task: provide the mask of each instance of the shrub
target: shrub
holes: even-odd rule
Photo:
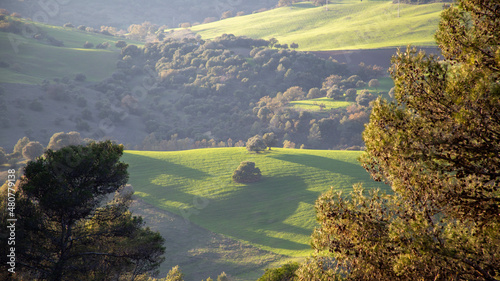
[[[357,90],[353,88],[349,88],[351,89],[347,89],[345,93],[345,100],[348,101],[355,101],[357,96]]]
[[[83,46],[84,48],[89,49],[94,47],[94,44],[90,42],[86,41],[84,45]]]
[[[71,145],[78,145],[82,143],[82,140],[79,133],[77,132],[68,132],[70,133],[58,132],[60,133],[55,133],[50,139],[47,149],[56,150],[57,150],[63,147]]]
[[[233,181],[240,183],[250,183],[259,181],[261,178],[261,172],[259,168],[255,167],[255,162],[245,161],[241,162],[237,169],[234,172],[232,176]]]
[[[22,153],[23,148],[30,142],[29,138],[25,136],[25,137],[22,138],[18,140],[18,141],[14,147],[13,153]]]
[[[104,43],[99,43],[96,47],[96,49],[106,49],[108,48],[110,44],[107,42],[102,42]]]
[[[37,112],[43,111],[43,106],[41,102],[36,99],[34,100],[30,103],[29,108],[34,111],[39,111]]]
[[[380,83],[378,79],[371,79],[368,84],[369,87],[372,88],[378,88],[380,85]]]
[[[358,96],[356,97],[356,101],[358,105],[367,107],[371,101],[372,101],[376,98],[367,90],[362,90]]]
[[[271,147],[276,145],[277,143],[277,139],[274,133],[272,132],[270,133],[268,133],[264,134],[263,139],[264,142],[267,147],[271,150]]]
[[[226,19],[232,17],[233,17],[233,13],[230,11],[226,11],[222,13],[221,19]]]
[[[83,82],[86,81],[86,75],[82,73],[78,73],[80,74],[76,74],[74,80],[79,82]]]
[[[22,153],[23,157],[27,159],[28,160],[32,160],[42,155],[44,151],[44,149],[42,145],[38,142],[32,142],[34,141],[30,142],[23,148]]]
[[[290,262],[278,268],[270,269],[269,268],[265,270],[265,273],[256,281],[288,281],[295,280],[296,276],[295,272],[299,267],[299,263],[295,262]]]
[[[283,144],[283,148],[286,148],[295,149],[296,144],[295,143],[288,140],[284,140]]]
[[[127,45],[128,44],[124,41],[122,40],[120,40],[115,43],[115,47],[120,48],[126,47]]]
[[[247,140],[246,149],[249,151],[254,151],[257,153],[266,149],[267,146],[266,145],[261,135],[256,135]]]

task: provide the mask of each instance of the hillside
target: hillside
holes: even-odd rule
[[[276,38],[281,43],[298,43],[300,50],[317,51],[322,50],[371,49],[404,46],[411,44],[419,46],[435,46],[433,35],[437,25],[442,7],[442,3],[419,5],[400,4],[400,17],[398,18],[398,6],[389,1],[365,0],[340,0],[328,5],[328,11],[323,7],[317,7],[308,2],[297,3],[290,7],[284,7],[250,15],[232,18],[191,27],[191,30],[206,39],[214,38],[224,33],[265,39]]]
[[[16,19],[15,23],[22,25],[25,30],[30,30],[28,34],[0,32],[0,61],[2,65],[0,69],[0,83],[39,84],[45,79],[61,78],[65,77],[72,79],[79,73],[86,75],[88,81],[96,82],[110,76],[116,69],[116,62],[121,49],[114,46],[118,40],[124,40],[130,43],[138,43],[126,39],[89,32],[82,31],[75,28],[67,28],[42,24],[24,20]],[[95,46],[107,42],[110,46],[106,49],[86,48],[82,47],[87,41]]]
[[[245,148],[215,148],[173,152],[126,151],[122,159],[129,164],[130,182],[134,187],[136,196],[158,208],[177,214],[186,220],[209,230],[251,245],[269,252],[290,257],[303,257],[311,253],[309,245],[310,235],[315,224],[314,202],[321,193],[326,191],[331,187],[339,191],[349,191],[354,183],[362,182],[366,188],[378,187],[386,190],[386,186],[373,182],[356,160],[361,152],[283,149],[275,148],[260,154],[248,153]],[[259,182],[251,184],[239,184],[232,182],[231,175],[241,161],[253,161],[262,171],[263,179]]]
[[[187,0],[171,0],[167,1],[159,0],[140,1],[136,0],[90,0],[86,1],[49,1],[45,2],[31,1],[2,1],[0,7],[20,14],[24,17],[34,18],[38,16],[48,14],[46,18],[41,17],[50,24],[61,25],[70,22],[76,25],[84,25],[96,28],[104,25],[126,30],[131,24],[138,24],[147,21],[160,25],[166,25],[174,27],[183,22],[203,22],[206,17],[220,18],[223,12],[230,11],[234,14],[241,12],[248,14],[263,8],[270,8],[276,5],[277,0],[264,0],[242,1],[227,0],[209,1]]]

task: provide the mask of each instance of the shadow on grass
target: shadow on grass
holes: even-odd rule
[[[333,159],[326,157],[319,156],[313,155],[306,155],[302,154],[298,155],[292,154],[283,154],[279,155],[269,156],[279,160],[280,160],[294,163],[327,171],[341,174],[353,177],[358,177],[361,175],[366,175],[368,178],[368,173],[359,165]]]
[[[304,2],[302,3],[297,3],[293,4],[293,7],[302,9],[309,8],[313,8],[318,7],[310,3],[306,3]]]
[[[219,204],[207,207],[207,213],[211,213],[212,218],[222,233],[246,241],[271,248],[293,251],[301,251],[311,249],[308,245],[275,236],[310,236],[312,230],[305,227],[295,226],[284,222],[290,217],[295,215],[302,201],[312,205],[318,197],[319,193],[307,190],[307,186],[302,178],[295,176],[270,178],[244,187]]]
[[[205,172],[182,165],[177,164],[164,160],[157,159],[145,156],[132,154],[124,154],[123,158],[125,162],[130,165],[129,169],[140,169],[144,171],[148,169],[155,170],[161,169],[161,173],[156,175],[165,174],[191,179],[198,180],[203,180],[211,176]],[[141,166],[140,162],[141,163],[148,163],[148,166]]]

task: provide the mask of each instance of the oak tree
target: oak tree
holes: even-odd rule
[[[350,280],[497,280],[500,276],[500,49],[500,7],[495,1],[461,0],[458,5],[443,12],[436,38],[444,56],[444,61],[411,48],[397,53],[392,62],[391,74],[395,82],[395,101],[391,102],[379,99],[375,102],[371,117],[363,136],[367,149],[361,160],[364,166],[375,179],[389,183],[395,193],[386,195],[376,191],[367,194],[357,186],[349,199],[333,192],[325,193],[316,203],[317,213],[321,226],[314,231],[312,244],[319,252],[325,250],[338,262],[337,271]]]

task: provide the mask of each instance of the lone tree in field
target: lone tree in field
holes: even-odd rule
[[[241,162],[237,169],[234,172],[232,176],[233,181],[240,183],[250,183],[259,181],[261,178],[261,172],[259,168],[255,167],[255,163],[254,162],[244,161],[245,162]]]
[[[443,11],[436,37],[445,60],[440,61],[436,58],[411,49],[397,54],[392,61],[391,74],[395,81],[395,102],[389,102],[379,98],[375,103],[371,117],[363,136],[366,144],[366,152],[362,158],[362,163],[375,179],[389,183],[394,191],[394,195],[383,195],[376,191],[365,195],[358,186],[349,199],[329,191],[316,202],[317,216],[322,225],[313,234],[313,246],[319,251],[329,251],[338,264],[338,274],[348,280],[498,280],[500,276],[500,22],[500,7],[497,1],[460,0],[458,6]],[[310,270],[297,270],[305,274],[317,269],[322,274],[332,273],[318,264],[326,260],[317,258],[315,263],[309,263]]]
[[[16,218],[16,255],[17,261],[15,274],[29,280],[131,280],[141,274],[155,271],[163,260],[161,256],[164,252],[163,238],[157,233],[145,228],[141,218],[133,216],[128,209],[132,194],[110,197],[122,188],[128,180],[127,164],[118,161],[123,152],[123,146],[107,142],[91,143],[86,146],[69,146],[56,151],[48,150],[42,157],[28,163],[25,169],[25,174],[15,195],[15,216],[10,218]],[[3,273],[7,272],[6,254],[0,258]],[[6,200],[1,199],[0,207],[6,210]],[[2,228],[6,229],[6,220],[2,219],[0,223]]]
[[[246,147],[247,150],[251,152],[252,151],[259,153],[260,151],[264,151],[266,148],[267,147],[262,137],[263,136],[257,135],[247,140]]]
[[[278,139],[277,138],[273,132],[268,133],[264,134],[263,139],[263,140],[265,144],[268,148],[270,151],[271,149],[271,147],[276,145],[278,143]]]

